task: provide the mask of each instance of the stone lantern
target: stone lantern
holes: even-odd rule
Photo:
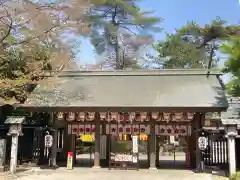
[[[10,170],[10,171],[12,174],[16,172],[17,162],[18,144],[18,136],[22,136],[23,135],[22,130],[22,123],[24,122],[25,118],[25,116],[8,116],[6,119],[5,124],[8,124],[9,126],[9,130],[8,135],[12,136],[11,153]]]

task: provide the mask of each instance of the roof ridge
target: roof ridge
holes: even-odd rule
[[[90,71],[82,70],[74,71],[44,71],[42,75],[43,76],[52,76],[57,72],[57,76],[68,76],[72,77],[77,76],[152,76],[171,75],[207,75],[207,71],[204,69],[187,69],[189,70],[181,69],[175,69],[155,70],[151,70],[147,69],[149,70],[103,70],[105,71],[97,70]],[[222,75],[222,72],[217,70],[215,70],[210,72],[210,75]]]

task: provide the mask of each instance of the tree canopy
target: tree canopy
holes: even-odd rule
[[[166,39],[163,41],[159,41],[155,44],[153,46],[157,53],[157,58],[155,59],[155,63],[159,64],[164,68],[204,68],[203,66],[206,62],[208,58],[207,57],[206,51],[203,49],[198,49],[198,44],[191,38],[182,37],[181,35],[177,34],[167,34]]]
[[[7,99],[14,97],[21,102],[26,98],[26,93],[34,87],[34,81],[38,79],[39,73],[43,70],[48,69],[61,69],[69,65],[74,59],[75,52],[73,50],[74,47],[79,44],[79,41],[71,38],[65,38],[64,35],[66,34],[83,35],[90,32],[90,25],[87,13],[90,6],[89,1],[80,0],[80,1],[71,0],[65,1],[34,1],[24,0],[19,3],[19,1],[15,1],[1,0],[0,3],[0,83],[1,90],[0,95],[2,98]]]
[[[227,40],[233,35],[237,35],[240,31],[240,27],[237,25],[227,25],[227,23],[219,18],[218,18],[210,23],[203,26],[202,27],[195,22],[189,22],[184,26],[176,30],[176,33],[172,34],[167,34],[165,41],[159,41],[153,46],[157,53],[157,58],[154,59],[155,62],[159,64],[164,68],[209,68],[215,67],[219,60],[216,56],[216,52],[222,40]]]
[[[156,25],[161,19],[152,16],[152,11],[145,12],[141,11],[137,4],[138,0],[93,0],[94,5],[91,9],[90,14],[91,19],[94,30],[92,33],[92,43],[96,49],[97,53],[105,57],[106,61],[113,60],[113,57],[115,57],[115,69],[124,69],[126,64],[137,64],[133,57],[131,63],[123,57],[123,52],[125,52],[126,46],[122,43],[123,37],[129,36],[131,34],[140,38],[142,33],[146,33],[141,37],[145,38],[147,32],[156,30],[160,30]],[[127,62],[123,62],[126,60]]]
[[[227,54],[228,55],[228,59],[225,63],[225,67],[223,68],[223,72],[225,73],[229,73],[232,75],[232,79],[231,80],[227,85],[227,89],[229,94],[235,96],[240,96],[240,38],[238,37],[232,37],[231,40],[221,46],[220,49],[222,52]]]

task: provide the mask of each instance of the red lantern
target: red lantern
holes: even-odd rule
[[[60,120],[64,120],[64,113],[62,112],[58,112],[57,115],[57,119]]]
[[[73,112],[69,112],[66,119],[68,120],[66,121],[74,121],[75,119],[75,113]]]
[[[82,121],[82,123],[85,119],[85,112],[78,112],[77,121]]]

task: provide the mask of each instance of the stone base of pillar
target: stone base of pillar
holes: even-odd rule
[[[100,169],[102,167],[100,166],[94,166],[91,168],[96,169]]]
[[[0,166],[0,172],[4,172],[8,170],[8,166]]]
[[[149,167],[149,170],[157,170],[157,168],[155,167]]]

